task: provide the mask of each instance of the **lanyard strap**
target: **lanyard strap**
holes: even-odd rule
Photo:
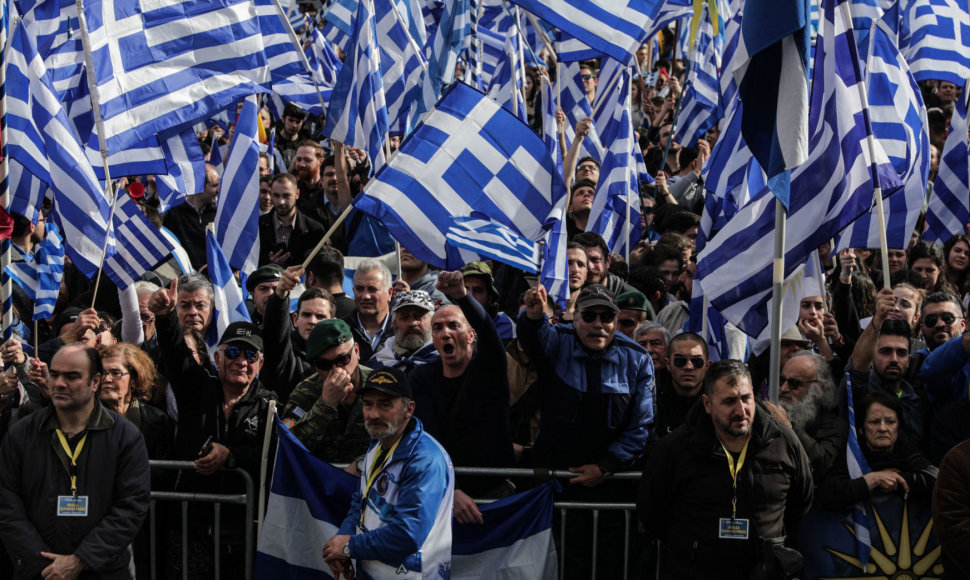
[[[363,525],[364,514],[366,507],[366,503],[369,492],[378,475],[383,469],[401,441],[401,438],[399,438],[386,453],[378,452],[373,459],[370,469],[366,478],[366,484],[364,492],[362,496],[361,515],[361,525]],[[380,458],[380,463],[377,462]]]
[[[77,460],[80,455],[87,437],[87,433],[84,434],[75,449],[72,451],[62,430],[58,428],[56,431],[61,445],[67,455],[71,461],[70,477],[71,481],[71,489],[73,497],[77,498],[77,479],[76,474]]]
[[[736,519],[737,487],[737,477],[744,463],[750,440],[750,436],[741,451],[736,464],[732,453],[724,446],[723,442],[719,440],[727,458],[729,466],[729,471],[732,478],[733,484],[732,511],[732,520]]]

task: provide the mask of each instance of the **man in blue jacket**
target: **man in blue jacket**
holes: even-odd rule
[[[366,428],[373,440],[364,461],[359,490],[354,496],[348,514],[336,535],[323,546],[323,555],[336,579],[341,574],[354,578],[356,560],[356,578],[448,579],[450,575],[454,475],[450,458],[441,445],[423,430],[421,422],[413,415],[415,406],[407,376],[400,369],[384,368],[370,375],[361,390]]]

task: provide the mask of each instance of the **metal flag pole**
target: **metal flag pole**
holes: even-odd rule
[[[781,360],[780,346],[782,315],[783,289],[785,262],[785,247],[787,210],[777,197],[774,201],[775,205],[775,227],[774,256],[772,282],[772,311],[769,320],[770,327],[769,374],[769,398],[771,402],[777,403],[779,395],[779,383]]]

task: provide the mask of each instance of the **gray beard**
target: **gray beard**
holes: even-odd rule
[[[789,419],[794,427],[803,430],[814,422],[818,414],[819,410],[816,398],[810,394],[801,400],[796,400],[788,404],[783,404]]]
[[[404,336],[396,337],[392,345],[392,349],[396,355],[403,356],[409,356],[425,345],[429,340],[421,335],[409,334]]]

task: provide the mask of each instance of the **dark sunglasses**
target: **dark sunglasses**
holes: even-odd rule
[[[314,363],[317,369],[324,372],[330,371],[334,366],[343,367],[350,363],[353,355],[353,349],[345,355],[343,355],[334,360],[319,358],[314,360]]]
[[[251,348],[243,348],[236,345],[227,345],[224,351],[225,355],[228,360],[236,360],[242,353],[245,357],[248,363],[254,363],[259,357],[259,351]]]
[[[819,382],[816,380],[802,380],[783,376],[779,376],[779,384],[787,383],[792,390],[797,390],[806,385]]]
[[[582,320],[587,323],[593,323],[598,318],[602,323],[606,324],[612,322],[618,313],[608,310],[598,312],[590,310],[583,310],[581,313]]]
[[[581,75],[583,81],[587,81],[594,77],[590,74],[583,74],[585,75]]]
[[[947,312],[939,314],[933,314],[927,315],[924,319],[925,326],[930,327],[934,327],[940,318],[947,325],[951,325],[956,321],[957,317],[954,314]]]
[[[622,327],[627,327],[625,328],[636,326],[639,322],[635,319],[624,319],[620,318],[622,319],[618,319],[618,325]]]
[[[700,356],[696,356],[674,355],[673,360],[674,367],[680,368],[684,367],[689,361],[694,369],[701,369],[705,363],[704,357]]]

